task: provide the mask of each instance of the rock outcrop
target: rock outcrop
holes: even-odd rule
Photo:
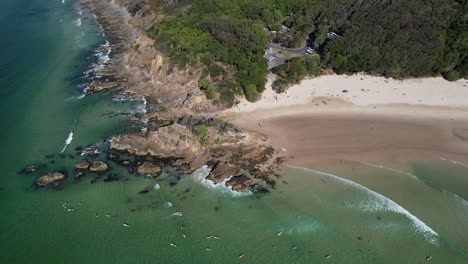
[[[160,175],[162,170],[160,166],[151,162],[147,161],[144,162],[144,163],[139,166],[138,165],[137,172],[138,174],[147,176],[152,177],[156,177]]]
[[[64,180],[66,177],[65,173],[61,172],[51,172],[46,175],[42,176],[36,181],[36,185],[39,186],[44,186],[57,183]]]
[[[232,176],[236,173],[238,172],[239,168],[231,164],[224,162],[219,162],[212,170],[208,176],[207,175],[207,179],[209,179],[217,184]]]
[[[111,149],[127,153],[138,156],[150,156],[159,159],[169,161],[173,161],[173,164],[182,168],[185,173],[190,173],[210,161],[211,157],[209,154],[201,145],[198,138],[190,131],[175,125],[171,125],[161,128],[156,131],[149,131],[146,135],[139,133],[123,135],[116,138],[111,142]]]

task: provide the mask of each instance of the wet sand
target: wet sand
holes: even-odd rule
[[[229,116],[232,122],[242,128],[255,131],[268,137],[275,148],[279,151],[278,156],[288,157],[288,164],[300,166],[310,165],[314,166],[336,161],[345,160],[382,165],[389,165],[396,166],[401,169],[407,169],[408,161],[418,159],[438,159],[442,158],[466,162],[468,158],[468,113],[463,109],[457,109],[417,106],[387,105],[374,108],[364,108],[341,102],[337,102],[333,105],[319,107],[310,104],[250,112]]]

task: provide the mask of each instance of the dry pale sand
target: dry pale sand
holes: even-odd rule
[[[277,95],[271,90],[266,92],[260,101],[252,104],[243,102],[236,108],[220,114],[225,118],[242,128],[254,131],[267,136],[279,152],[278,156],[288,157],[288,165],[321,165],[339,160],[348,160],[395,167],[408,170],[408,161],[416,159],[438,159],[443,158],[468,162],[468,89],[466,81],[448,82],[440,78],[417,79],[400,81],[362,75],[348,76],[331,75],[305,81],[289,90],[287,94]]]
[[[456,108],[468,108],[468,80],[461,80],[454,82],[449,82],[440,77],[436,78],[407,79],[403,81],[359,74],[354,76],[334,75],[327,75],[303,81],[303,82],[288,89],[286,93],[280,94],[275,93],[271,88],[272,76],[270,76],[266,91],[262,95],[262,99],[254,103],[250,103],[244,100],[236,107],[232,108],[229,112],[248,112],[263,109],[269,109],[281,107],[308,104],[312,103],[316,105],[324,104],[328,101],[321,99],[338,99],[359,106],[370,106],[386,104],[402,104],[432,106],[438,106]]]

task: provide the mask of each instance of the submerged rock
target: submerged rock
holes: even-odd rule
[[[156,177],[160,175],[162,170],[160,166],[151,162],[147,161],[146,161],[136,169],[138,174],[152,177]]]
[[[92,146],[92,145],[87,147],[81,152],[81,156],[95,157],[97,156],[101,153],[100,149],[96,146]]]
[[[119,155],[118,155],[114,153],[108,153],[107,158],[110,160],[115,160],[113,161],[119,160]]]
[[[114,173],[110,173],[104,180],[104,182],[112,182],[117,181],[119,180],[118,175]]]
[[[44,165],[30,165],[24,168],[19,172],[22,174],[31,174],[36,172],[41,169],[46,167],[48,165],[42,164]]]
[[[66,177],[65,173],[61,172],[51,172],[46,175],[42,176],[36,181],[36,185],[39,186],[45,186],[50,184],[54,184],[59,182],[65,179]]]
[[[75,166],[76,169],[81,170],[86,170],[90,167],[90,163],[86,160],[82,160],[78,162],[77,162]]]
[[[85,176],[85,174],[81,172],[77,174],[73,177],[74,181],[77,181],[83,179],[81,178]]]
[[[89,168],[90,173],[91,172],[95,172],[100,173],[105,171],[109,169],[108,165],[102,161],[94,161]]]

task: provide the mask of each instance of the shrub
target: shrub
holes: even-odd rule
[[[450,70],[447,72],[443,74],[445,75],[443,75],[446,80],[451,81],[455,81],[459,79],[459,72],[455,70]]]
[[[290,60],[286,63],[275,68],[273,70],[278,76],[277,80],[273,84],[273,89],[280,93],[285,92],[288,87],[292,85],[300,82],[306,77],[310,77],[317,76],[321,73],[321,69],[320,58],[318,55],[307,55],[300,57],[295,57]]]
[[[246,95],[246,99],[250,102],[254,102],[258,100],[258,94],[256,86],[252,84],[248,84],[244,89],[245,95]]]
[[[221,92],[221,94],[220,98],[224,105],[229,108],[233,106],[235,101],[235,95],[233,91],[229,90],[225,90]]]

